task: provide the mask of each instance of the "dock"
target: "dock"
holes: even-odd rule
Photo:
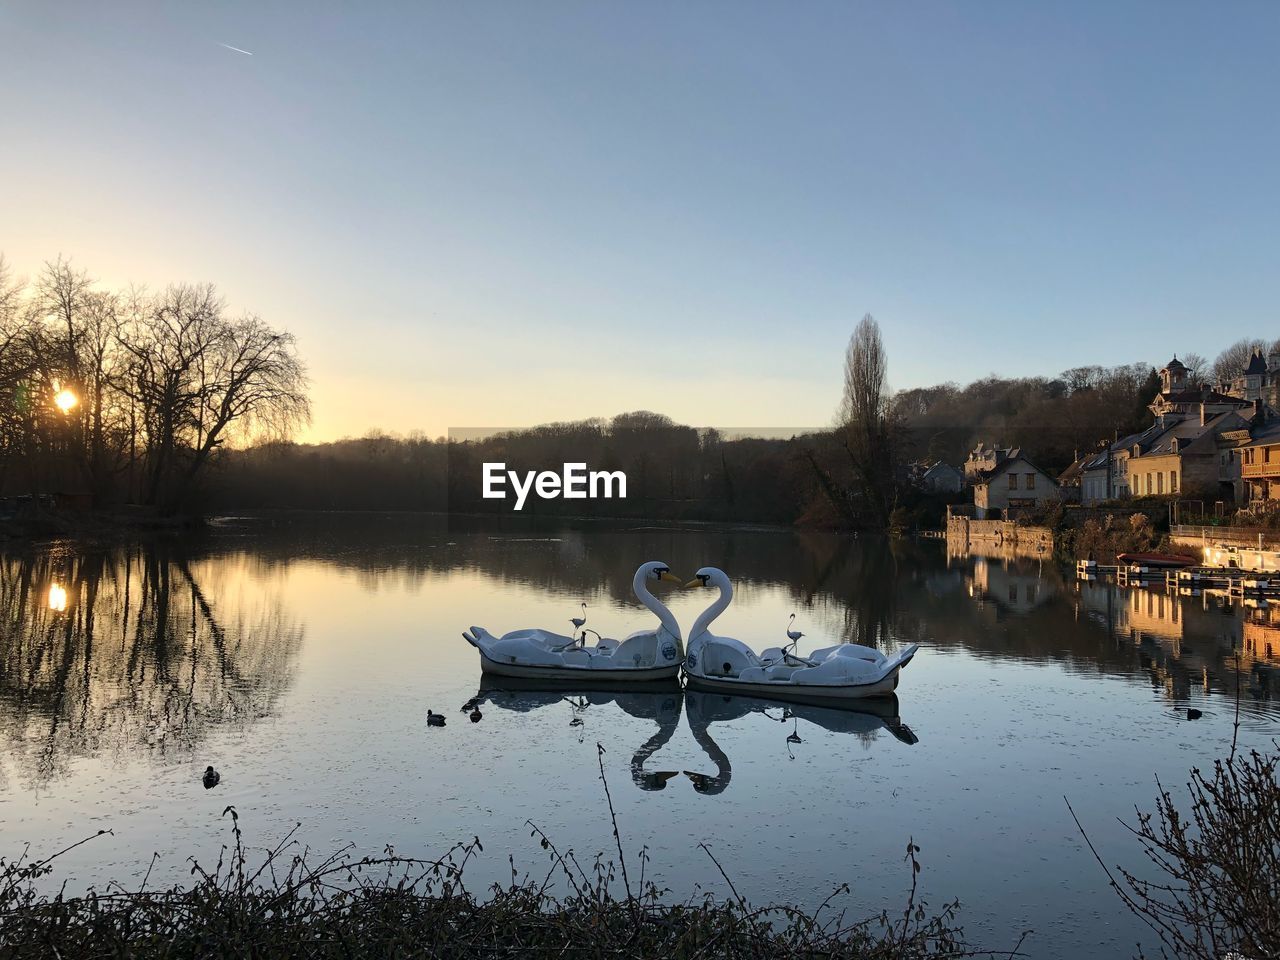
[[[1232,568],[1200,566],[1173,569],[1134,564],[1102,564],[1089,560],[1080,560],[1076,566],[1077,579],[1088,581],[1111,579],[1123,586],[1163,586],[1184,595],[1197,595],[1203,592],[1218,592],[1251,605],[1270,600],[1280,601],[1280,576]]]

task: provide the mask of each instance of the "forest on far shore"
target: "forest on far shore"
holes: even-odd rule
[[[1021,447],[1040,467],[1055,474],[1107,438],[1141,429],[1151,422],[1148,406],[1160,388],[1157,370],[1147,363],[1075,369],[1054,378],[987,377],[964,386],[952,384],[910,389],[857,403],[858,384],[847,379],[844,403],[833,425],[785,438],[727,437],[717,430],[680,424],[663,415],[645,411],[535,427],[464,442],[377,433],[321,444],[276,443],[227,453],[210,493],[214,507],[510,512],[511,502],[480,499],[481,463],[503,461],[512,469],[557,469],[562,462],[585,462],[593,469],[626,471],[630,487],[627,501],[529,501],[523,512],[529,515],[581,514],[709,521],[736,521],[878,528],[889,522],[895,510],[903,522],[937,521],[949,499],[928,494],[912,485],[913,467],[940,459],[958,466],[978,442]],[[1246,340],[1226,350],[1215,370],[1193,354],[1185,358],[1196,383],[1231,374],[1263,342]],[[851,340],[848,363],[853,378],[866,370],[865,354],[880,355],[871,368],[888,366],[874,321],[867,318]],[[875,458],[883,469],[862,469]]]
[[[9,505],[59,503],[103,513],[129,507],[160,516],[190,516],[218,511],[263,509],[511,511],[511,502],[481,498],[481,464],[500,461],[518,472],[556,470],[570,462],[627,474],[626,500],[530,500],[524,512],[689,520],[791,523],[874,529],[941,515],[942,502],[911,483],[923,465],[942,460],[958,466],[977,443],[1019,447],[1043,469],[1055,474],[1103,441],[1145,427],[1160,380],[1151,364],[1073,368],[1056,377],[1009,378],[993,375],[963,386],[951,383],[891,392],[888,359],[876,321],[868,314],[855,326],[846,351],[843,388],[832,383],[832,423],[786,439],[727,436],[712,428],[682,424],[647,410],[545,425],[465,441],[381,434],[305,445],[289,439],[310,419],[309,379],[294,335],[249,312],[233,312],[211,283],[109,290],[61,256],[29,279],[15,277],[0,256],[0,493]],[[1182,355],[1194,383],[1216,383],[1240,374],[1254,350],[1273,353],[1280,344],[1248,338],[1230,346],[1211,364],[1195,354]]]

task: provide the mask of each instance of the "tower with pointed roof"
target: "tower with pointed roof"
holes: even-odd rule
[[[1161,393],[1166,394],[1179,393],[1187,389],[1187,368],[1182,362],[1178,360],[1175,354],[1169,363],[1159,373],[1161,381]]]

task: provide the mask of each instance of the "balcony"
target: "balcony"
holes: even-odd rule
[[[1246,463],[1241,464],[1241,474],[1243,478],[1273,478],[1280,479],[1280,459],[1275,459],[1270,462]]]

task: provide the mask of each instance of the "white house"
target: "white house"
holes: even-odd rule
[[[1015,456],[1001,460],[993,469],[980,475],[974,487],[974,503],[980,517],[989,518],[1002,509],[1039,506],[1047,502],[1056,502],[1062,498],[1062,491],[1054,479],[1036,466],[1019,452]]]

